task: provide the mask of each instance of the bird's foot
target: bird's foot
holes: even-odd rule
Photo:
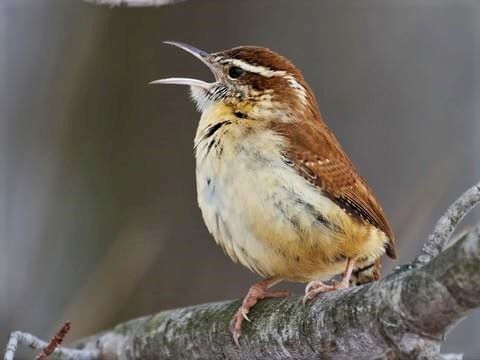
[[[352,259],[348,259],[345,272],[344,272],[342,280],[339,282],[333,280],[330,284],[326,284],[320,281],[312,281],[308,283],[305,289],[305,295],[303,299],[303,305],[305,306],[306,302],[314,298],[321,293],[328,292],[340,289],[345,289],[349,288],[350,279],[353,270],[354,262]]]
[[[305,295],[303,298],[303,305],[305,305],[307,301],[311,300],[317,296],[318,294],[333,291],[340,289],[345,289],[349,287],[349,282],[343,279],[341,282],[333,281],[329,284],[318,281],[312,281],[308,283],[305,289]]]
[[[249,310],[256,305],[258,301],[269,298],[281,298],[289,296],[289,292],[285,290],[281,290],[271,291],[267,289],[275,284],[279,281],[276,279],[268,279],[263,281],[262,281],[255,284],[250,288],[247,294],[244,298],[242,304],[232,319],[230,327],[235,342],[239,347],[239,340],[242,330],[242,324],[244,320],[251,321],[248,316]]]

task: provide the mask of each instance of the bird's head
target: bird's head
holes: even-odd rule
[[[317,105],[312,93],[299,70],[287,59],[267,48],[252,46],[243,46],[219,52],[209,53],[183,43],[169,41],[165,43],[181,48],[201,60],[213,73],[215,80],[210,82],[189,78],[169,78],[152,81],[151,84],[174,84],[190,86],[192,95],[198,109],[202,112],[217,104],[225,105],[231,108],[233,112],[252,119],[274,119],[278,121],[293,121],[299,111],[317,111]]]

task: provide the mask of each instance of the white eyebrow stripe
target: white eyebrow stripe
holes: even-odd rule
[[[308,103],[308,97],[307,92],[303,85],[291,74],[284,71],[279,70],[275,71],[263,66],[252,65],[248,63],[238,59],[221,59],[220,57],[216,57],[217,61],[219,61],[223,64],[230,64],[234,66],[237,66],[248,72],[255,73],[265,77],[270,78],[275,76],[282,77],[287,80],[289,87],[293,89],[296,95],[304,106]]]
[[[287,74],[286,71],[282,71],[278,70],[277,71],[269,69],[269,68],[262,66],[253,65],[238,59],[228,59],[221,62],[231,64],[235,66],[239,67],[246,71],[253,73],[255,73],[268,78],[276,76],[284,76]]]

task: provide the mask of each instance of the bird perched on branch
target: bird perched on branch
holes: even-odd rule
[[[208,53],[179,42],[166,42],[186,51],[201,60],[213,73],[215,80],[210,82],[187,78],[170,78],[153,81],[152,83],[188,85],[201,116],[194,142],[198,201],[205,222],[214,239],[233,260],[240,263],[265,278],[250,288],[232,322],[233,338],[238,345],[243,320],[248,318],[249,310],[261,299],[287,296],[289,292],[270,290],[272,286],[284,280],[307,283],[304,301],[312,299],[320,293],[349,287],[349,283],[362,284],[379,278],[380,258],[385,253],[392,258],[397,258],[393,233],[381,207],[367,183],[360,175],[321,116],[315,97],[300,72],[289,60],[264,47],[243,46],[215,53]],[[343,272],[342,281],[324,282]]]

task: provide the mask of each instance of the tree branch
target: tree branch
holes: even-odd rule
[[[136,7],[157,7],[172,4],[186,0],[84,0],[84,1],[97,4],[98,5],[109,5],[113,7],[117,6]]]
[[[65,360],[128,359],[222,359],[227,358],[260,359],[264,358],[275,359],[293,358],[298,359],[371,359],[378,358],[401,359],[419,358],[432,359],[447,359],[440,355],[440,346],[447,332],[470,310],[480,306],[480,224],[464,235],[455,243],[444,249],[458,223],[480,200],[480,183],[459,198],[439,221],[415,263],[400,267],[381,281],[349,289],[323,294],[303,308],[301,299],[297,297],[259,302],[251,312],[253,322],[246,325],[238,348],[234,343],[229,328],[230,320],[240,304],[240,300],[207,304],[163,312],[124,323],[112,329],[85,339],[76,344],[76,350],[60,348],[52,353],[56,358]],[[14,332],[11,337],[4,360],[12,360],[18,342],[39,349],[47,344],[29,334]],[[448,359],[460,358],[450,355]]]
[[[459,223],[480,201],[480,182],[468,189],[468,190],[449,207],[444,215],[439,219],[434,228],[427,241],[423,246],[420,254],[414,262],[414,266],[422,266],[429,262],[434,257],[440,253],[448,244],[454,231]]]
[[[125,323],[106,333],[86,339],[78,346],[87,349],[97,349],[108,358],[119,358],[127,354],[127,359],[159,359],[163,358],[186,359],[218,359],[231,358],[254,359],[283,359],[287,358],[304,359],[321,358],[350,359],[357,353],[357,359],[370,359],[394,354],[410,358],[437,358],[445,332],[471,309],[480,306],[480,225],[436,258],[424,268],[397,272],[378,282],[344,291],[333,292],[320,296],[304,309],[300,298],[294,297],[288,299],[264,301],[258,304],[251,313],[254,322],[246,325],[238,348],[234,343],[229,328],[230,321],[241,302],[233,301],[208,304],[164,312]]]

